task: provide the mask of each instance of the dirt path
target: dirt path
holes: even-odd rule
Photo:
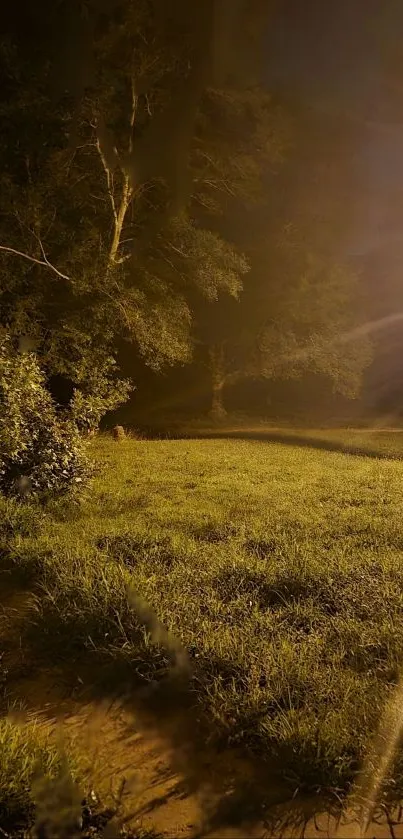
[[[72,690],[72,677],[59,668],[49,671],[33,670],[19,641],[21,624],[32,606],[30,593],[7,591],[3,588],[0,609],[0,631],[3,643],[2,671],[8,676],[7,701],[23,707],[18,717],[41,720],[62,745],[70,746],[80,755],[88,789],[93,789],[106,805],[111,803],[123,785],[122,810],[129,827],[140,825],[155,832],[163,839],[197,839],[235,839],[250,838],[295,839],[321,837],[348,839],[359,836],[357,826],[350,821],[339,826],[335,818],[321,812],[320,802],[294,800],[274,807],[274,802],[280,800],[282,791],[275,786],[267,770],[234,751],[212,752],[206,744],[196,746],[184,714],[175,719],[148,719],[144,712],[139,713],[129,701],[100,702],[91,697],[81,678],[76,678],[76,687]],[[382,825],[372,823],[366,835],[370,839],[403,839],[403,825],[389,824],[385,815]],[[319,813],[313,818],[314,808]]]

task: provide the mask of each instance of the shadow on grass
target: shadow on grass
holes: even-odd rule
[[[131,514],[136,511],[144,510],[150,506],[150,501],[144,496],[116,498],[106,493],[100,493],[100,495],[91,499],[91,515],[100,519],[111,518],[117,518],[124,515]],[[47,506],[47,514],[56,522],[61,523],[74,523],[85,520],[88,516],[88,508],[85,504],[81,505],[77,503],[65,502],[62,504],[59,502]]]
[[[102,537],[98,539],[96,545],[98,549],[106,552],[109,556],[117,561],[123,562],[128,568],[135,568],[138,563],[146,559],[152,568],[153,561],[157,560],[164,568],[169,569],[174,565],[178,558],[174,551],[168,538],[137,537],[130,533]]]
[[[172,759],[172,774],[184,779],[165,793],[170,797],[197,793],[202,799],[205,819],[204,836],[223,826],[239,827],[248,835],[245,823],[273,820],[272,808],[288,801],[299,785],[307,792],[317,786],[330,787],[333,769],[320,766],[316,742],[288,741],[287,747],[266,738],[264,760],[261,751],[256,754],[240,752],[240,744],[256,748],[258,716],[289,709],[289,692],[282,707],[280,694],[271,710],[264,698],[265,683],[259,684],[263,694],[252,714],[247,711],[242,719],[236,710],[233,720],[211,697],[228,689],[240,697],[248,691],[250,662],[202,652],[201,648],[183,650],[148,609],[117,588],[114,598],[100,598],[103,587],[96,574],[91,582],[89,599],[82,595],[79,587],[67,588],[64,596],[57,588],[57,580],[53,581],[50,596],[45,587],[37,586],[37,609],[25,618],[19,628],[22,649],[40,672],[47,671],[50,683],[63,683],[64,693],[86,706],[89,701],[116,703],[130,713],[140,731],[156,732],[168,743]],[[300,580],[289,574],[284,574],[273,584],[264,572],[223,568],[216,581],[217,594],[225,604],[244,598],[256,599],[261,609],[279,610],[312,599],[325,617],[340,614],[351,603],[357,610],[356,599],[360,581],[353,570],[347,575]],[[375,565],[368,567],[365,591],[369,592],[372,605],[388,614],[390,602],[399,607],[398,579]],[[105,537],[100,547],[122,562],[130,548],[134,556],[150,550],[150,541],[127,536]],[[31,692],[27,681],[26,696],[30,711],[44,713],[43,696],[35,690]],[[254,553],[270,554],[275,546],[270,542],[262,544],[254,542],[247,546]],[[159,807],[167,799],[164,793],[147,805],[148,810]],[[292,815],[303,826],[306,812],[297,808]],[[170,547],[164,541],[154,546],[157,555]],[[389,584],[391,601],[384,602],[385,582]],[[303,704],[310,702],[301,685],[298,689]],[[350,771],[357,771],[352,761],[343,777],[343,784]],[[133,735],[133,724],[128,724],[127,739]],[[59,695],[55,690],[52,715]],[[312,810],[319,805],[315,797]],[[285,769],[290,780],[284,781]],[[238,743],[236,750],[228,745]]]
[[[297,447],[314,449],[376,459],[385,459],[402,460],[403,452],[401,454],[368,448],[364,446],[349,444],[334,440],[302,435],[285,433],[281,431],[275,432],[271,431],[247,430],[238,429],[234,430],[222,430],[218,429],[213,431],[199,432],[188,434],[178,434],[176,439],[229,439],[248,440],[279,444]]]
[[[82,644],[65,643],[84,627],[58,626],[46,613],[35,615],[35,626],[27,622],[21,642],[40,669],[48,673],[50,682],[63,683],[63,693],[73,697],[75,703],[87,705],[89,701],[114,703],[128,712],[130,718],[136,721],[136,729],[145,732],[156,732],[169,746],[169,752],[172,757],[172,775],[184,779],[167,789],[166,794],[156,796],[144,809],[133,814],[138,818],[163,804],[171,797],[197,795],[201,798],[204,816],[201,837],[222,826],[243,826],[250,819],[256,823],[274,805],[291,797],[294,788],[280,777],[277,764],[267,754],[265,761],[228,746],[232,728],[215,721],[197,701],[198,685],[212,684],[218,677],[223,685],[234,683],[239,693],[247,683],[247,675],[235,661],[204,656],[195,650],[189,650],[182,667],[161,645],[142,646],[140,630],[133,642],[132,655],[122,646],[84,649]],[[26,691],[28,711],[43,713],[39,697]],[[133,724],[127,724],[127,739],[133,736]],[[58,699],[56,694],[51,716]],[[138,645],[137,657],[134,649]]]

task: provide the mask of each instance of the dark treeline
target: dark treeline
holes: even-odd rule
[[[280,415],[299,405],[302,412],[313,406],[342,410],[360,393],[364,375],[371,365],[373,346],[359,328],[371,309],[360,260],[351,258],[351,233],[360,210],[360,175],[354,162],[363,141],[362,125],[315,109],[304,96],[271,82],[265,61],[268,37],[277,24],[269,3],[264,0],[186,4],[180,0],[42,2],[34,7],[17,3],[5,10],[0,45],[1,96],[0,327],[17,344],[34,351],[55,398],[65,405],[71,398],[84,407],[96,401],[98,413],[113,410],[136,388],[126,413],[134,417],[153,411],[224,416],[227,410]]]

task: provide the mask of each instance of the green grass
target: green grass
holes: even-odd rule
[[[0,722],[0,826],[4,829],[22,830],[31,824],[33,817],[35,783],[38,787],[45,777],[49,783],[57,777],[61,768],[61,758],[56,746],[50,740],[49,736],[41,726],[33,722],[22,724],[3,718]]]
[[[101,468],[84,501],[51,503],[43,514],[26,507],[24,513],[13,510],[3,536],[2,563],[6,571],[36,585],[36,611],[27,625],[27,639],[38,658],[50,664],[77,660],[82,656],[113,669],[114,679],[132,677],[134,682],[162,680],[178,657],[179,646],[189,659],[191,695],[216,742],[240,745],[270,760],[295,787],[348,789],[364,757],[386,700],[398,680],[403,654],[403,533],[401,525],[403,494],[403,435],[323,432],[305,434],[320,443],[320,448],[301,441],[215,440],[126,441],[118,445],[103,437],[93,442],[93,453]],[[395,794],[403,794],[403,762],[398,760],[394,770]],[[147,616],[134,607],[131,592],[152,610]],[[345,446],[368,451],[368,456],[344,453]],[[171,634],[153,625],[152,612]]]

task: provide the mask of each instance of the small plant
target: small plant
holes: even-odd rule
[[[27,504],[22,506],[15,499],[0,497],[0,544],[7,544],[13,539],[17,537],[34,537],[38,535],[40,530],[43,518],[43,514],[39,506]]]
[[[0,496],[0,590],[4,582],[11,573],[14,583],[20,582],[24,583],[31,579],[40,565],[43,554],[36,544],[36,540],[44,523],[44,511],[40,506],[30,503],[21,504],[16,499]]]
[[[98,539],[97,546],[100,550],[104,550],[113,558],[124,563],[128,567],[133,569],[140,560],[149,563],[151,571],[157,565],[162,565],[167,568],[172,567],[175,561],[175,553],[168,538],[151,538],[146,536],[140,537],[127,533]]]
[[[238,528],[231,523],[223,522],[207,521],[194,529],[194,538],[198,541],[214,544],[220,542],[224,542],[229,539],[238,535]]]
[[[275,539],[256,539],[250,538],[245,544],[245,549],[249,554],[256,555],[260,559],[264,559],[271,556],[276,553],[278,547],[277,543]]]
[[[34,354],[16,352],[9,336],[3,334],[0,338],[0,490],[7,495],[16,495],[31,492],[38,494],[49,492],[62,493],[80,485],[88,478],[90,471],[83,444],[76,426],[72,420],[59,417],[51,396],[46,389],[44,376],[40,369]]]
[[[32,790],[37,777],[54,778],[60,769],[60,757],[55,746],[51,745],[49,738],[39,724],[18,724],[8,719],[1,719],[0,724],[0,826],[6,830],[22,830],[33,825],[35,805]]]

